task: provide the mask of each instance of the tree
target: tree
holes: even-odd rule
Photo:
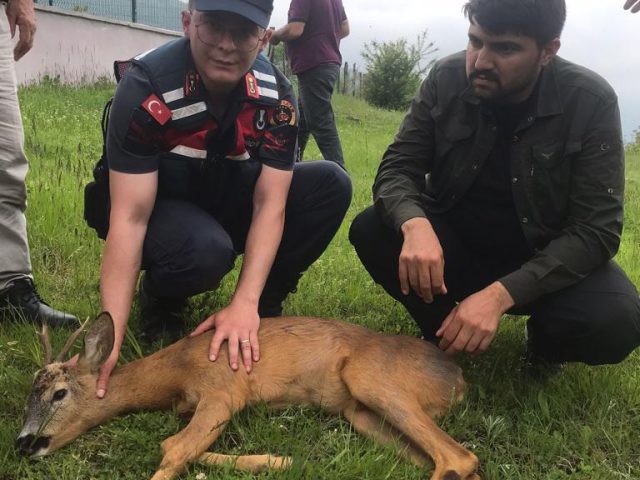
[[[627,152],[635,154],[640,153],[640,127],[637,127],[632,133],[632,141],[626,145],[626,150]]]
[[[375,40],[365,44],[361,54],[365,61],[367,69],[363,90],[364,98],[371,104],[388,109],[405,109],[413,97],[423,77],[436,60],[426,60],[437,51],[434,42],[428,41],[428,29],[419,34],[415,43],[409,45],[406,39],[380,43]]]

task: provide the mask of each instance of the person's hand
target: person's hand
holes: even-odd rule
[[[627,10],[631,9],[631,13],[636,13],[640,11],[640,0],[626,0],[625,4],[624,5],[624,9]]]
[[[440,242],[428,220],[424,218],[414,218],[405,222],[401,228],[404,240],[399,259],[399,278],[401,290],[407,296],[412,288],[418,296],[428,303],[432,302],[435,295],[445,295],[447,291],[444,281],[444,256]]]
[[[272,29],[272,34],[270,38],[270,43],[275,46],[279,44],[281,42],[280,38],[277,37],[275,28],[274,27],[270,27],[271,31]]]
[[[96,396],[101,399],[107,394],[108,387],[110,376],[116,365],[119,357],[120,348],[115,346],[108,358],[102,366],[99,371],[98,378],[96,384]]]
[[[238,369],[238,359],[240,351],[245,369],[248,374],[252,368],[252,361],[259,361],[259,351],[258,332],[260,324],[260,319],[255,305],[251,304],[232,301],[230,305],[207,318],[191,333],[190,337],[196,336],[215,327],[215,332],[210,343],[209,358],[212,362],[216,360],[222,343],[227,339],[228,347],[229,365],[234,371]]]
[[[17,61],[25,55],[32,47],[36,30],[36,20],[33,2],[32,0],[12,0],[7,4],[6,11],[12,39],[15,35],[17,26],[19,29],[19,39],[14,49],[14,59]]]
[[[448,354],[453,354],[464,351],[471,353],[478,353],[486,351],[495,336],[502,316],[514,303],[512,297],[501,283],[495,282],[484,289],[468,297],[455,307],[445,319],[440,328],[436,333],[436,337],[442,337],[438,346]]]

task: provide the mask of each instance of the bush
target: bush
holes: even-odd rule
[[[431,59],[426,66],[422,66],[426,59],[434,54],[437,50],[433,42],[428,42],[428,31],[426,30],[418,36],[416,43],[409,45],[406,39],[380,43],[376,41],[365,44],[361,54],[366,62],[367,72],[364,80],[363,93],[365,100],[371,104],[383,108],[393,110],[406,109],[417,90],[422,79],[436,59]]]

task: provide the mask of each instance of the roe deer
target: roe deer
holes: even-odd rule
[[[477,480],[477,457],[444,433],[430,418],[444,412],[452,403],[461,399],[465,385],[460,368],[434,345],[416,338],[378,333],[359,326],[338,321],[303,317],[264,318],[260,331],[261,359],[248,375],[243,368],[234,372],[229,366],[225,348],[215,363],[208,360],[210,333],[183,339],[149,356],[124,365],[113,372],[109,392],[104,399],[97,399],[95,393],[97,372],[113,348],[113,323],[109,313],[102,313],[87,332],[77,365],[61,362],[83,327],[69,338],[56,361],[51,363],[51,348],[46,328],[39,334],[46,353],[45,366],[36,375],[27,404],[24,425],[16,443],[23,453],[35,456],[45,455],[70,442],[88,429],[124,412],[143,409],[169,409],[174,405],[179,412],[194,412],[190,422],[183,430],[162,442],[163,459],[152,480],[173,478],[191,461],[215,464],[232,461],[236,468],[257,471],[266,468],[287,468],[292,461],[287,457],[259,456],[229,456],[205,452],[223,430],[233,414],[256,402],[266,402],[274,407],[304,404],[317,405],[348,420],[356,430],[384,444],[395,442],[400,452],[421,466],[431,457],[436,466],[431,480]]]

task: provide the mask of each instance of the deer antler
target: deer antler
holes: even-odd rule
[[[52,359],[52,349],[48,332],[48,326],[46,322],[42,323],[42,328],[41,332],[37,332],[37,334],[43,347],[45,353],[44,366],[50,364]]]
[[[77,338],[82,332],[89,321],[89,317],[88,316],[84,323],[80,325],[80,327],[68,338],[59,354],[58,354],[56,358],[56,362],[62,362],[65,358],[68,352],[71,348],[75,342]]]

